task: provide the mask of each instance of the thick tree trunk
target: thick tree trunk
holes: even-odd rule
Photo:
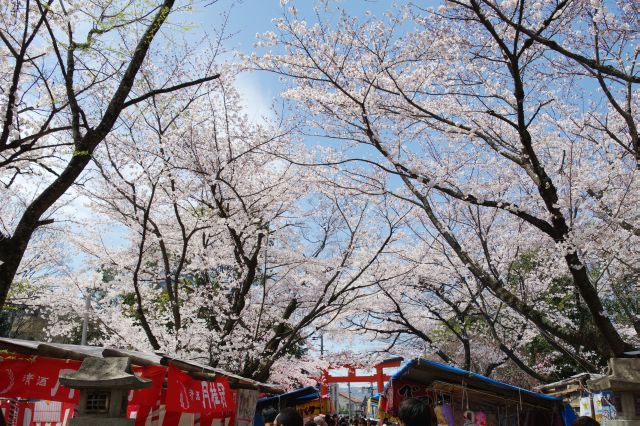
[[[13,236],[4,240],[0,246],[0,257],[4,262],[0,267],[0,310],[4,306],[9,291],[32,236],[39,226],[43,224],[40,219],[46,212],[68,189],[76,180],[90,160],[90,155],[79,155],[72,158],[63,172],[32,202],[24,213],[15,230]]]
[[[18,269],[21,258],[21,256],[10,256],[0,267],[0,310],[3,308],[8,296],[8,294],[12,282]]]
[[[561,210],[558,205],[559,199],[556,187],[552,179],[547,173],[534,148],[533,140],[528,128],[525,103],[526,99],[525,86],[522,78],[517,43],[511,51],[506,43],[501,39],[493,25],[484,14],[477,1],[472,1],[471,5],[479,20],[492,36],[508,61],[508,68],[513,80],[513,94],[516,100],[517,129],[522,147],[533,173],[537,178],[537,186],[538,192],[550,215],[552,224],[556,232],[554,238],[557,242],[567,242],[570,232],[569,227]],[[608,356],[619,356],[632,349],[631,345],[624,341],[610,320],[605,314],[604,308],[597,292],[590,279],[585,266],[581,261],[575,250],[565,254],[564,258],[572,276],[574,284],[590,312],[594,323],[599,331],[607,347]]]
[[[175,0],[165,0],[138,42],[134,53],[99,123],[94,129],[89,129],[81,138],[78,117],[79,111],[72,111],[74,116],[73,122],[74,144],[75,150],[81,154],[72,157],[63,171],[27,208],[23,214],[12,236],[7,240],[0,242],[0,260],[5,262],[0,268],[0,310],[4,306],[8,293],[33,233],[43,224],[40,219],[54,203],[58,201],[73,184],[89,162],[92,154],[96,147],[108,135],[123,109],[128,105],[126,101],[130,93],[137,75],[150,47],[151,43],[165,21],[174,4]],[[74,70],[67,69],[67,95],[72,109],[79,109],[75,99],[76,95],[73,91],[73,81],[70,80]],[[70,49],[68,66],[73,66],[73,53]]]

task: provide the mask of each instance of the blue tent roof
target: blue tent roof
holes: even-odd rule
[[[434,381],[439,381],[458,385],[463,383],[469,388],[474,388],[483,391],[488,391],[503,396],[521,399],[526,402],[535,404],[548,406],[559,405],[562,403],[562,398],[539,393],[512,385],[469,371],[421,358],[415,358],[409,362],[393,375],[385,387],[385,391],[394,380],[403,379],[420,383],[430,384]]]
[[[253,426],[265,426],[262,417],[262,410],[267,407],[272,406],[279,410],[286,407],[298,405],[310,400],[312,400],[320,397],[319,391],[313,387],[305,387],[307,388],[302,388],[286,393],[274,396],[263,398],[258,400],[255,412]]]
[[[259,409],[268,405],[274,405],[283,408],[292,405],[296,405],[306,401],[315,399],[320,397],[319,391],[313,387],[305,387],[286,393],[279,395],[264,398],[257,400],[257,405]]]

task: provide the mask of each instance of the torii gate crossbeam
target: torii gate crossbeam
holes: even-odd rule
[[[355,367],[348,365],[341,367],[343,368],[347,368],[348,372],[347,376],[332,376],[328,370],[323,371],[321,379],[321,395],[328,395],[328,385],[331,383],[370,383],[375,382],[377,385],[377,390],[379,394],[383,391],[385,382],[390,380],[391,376],[384,373],[384,368],[399,367],[404,358],[399,357],[386,360],[374,366],[376,373],[372,375],[357,375]]]

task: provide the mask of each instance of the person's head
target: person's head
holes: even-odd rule
[[[321,415],[319,415],[314,417],[313,422],[318,426],[326,426],[326,423],[323,416]]]
[[[398,412],[398,417],[402,426],[430,426],[432,422],[431,415],[431,411],[427,404],[421,400],[416,398],[408,398],[400,404]]]
[[[578,418],[572,423],[572,426],[600,426],[600,423],[594,419],[590,417],[586,416],[582,416]]]
[[[311,421],[307,421],[304,426],[318,426],[316,422],[309,420]]]
[[[277,409],[274,407],[267,407],[262,410],[261,414],[265,425],[269,425],[273,424],[278,413]]]
[[[292,407],[282,409],[277,416],[274,423],[275,426],[303,426],[304,422],[302,416]]]

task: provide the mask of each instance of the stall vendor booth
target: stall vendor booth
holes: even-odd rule
[[[593,403],[591,399],[592,393],[587,384],[588,380],[601,378],[603,376],[596,374],[583,372],[556,382],[549,383],[533,388],[538,392],[563,398],[563,401],[567,404],[577,413],[583,415],[590,416]]]
[[[263,426],[262,411],[268,407],[272,407],[279,411],[284,408],[291,407],[295,408],[302,416],[305,422],[321,414],[325,414],[332,411],[329,398],[327,397],[321,397],[319,390],[314,387],[305,387],[286,393],[274,396],[263,398],[258,401],[253,426]]]
[[[542,425],[565,426],[570,425],[563,418],[564,408],[561,398],[542,394],[514,386],[468,371],[420,358],[412,360],[393,375],[380,398],[378,416],[381,422],[385,419],[393,421],[403,400],[413,397],[424,399],[432,408],[440,426],[538,426]]]
[[[630,358],[613,358],[608,361],[608,374],[598,378],[591,379],[587,382],[590,389],[594,392],[592,396],[594,408],[594,416],[602,425],[611,426],[640,426],[640,352],[629,352]]]
[[[257,398],[261,394],[275,394],[284,392],[277,386],[262,383],[188,360],[155,354],[113,348],[45,343],[16,339],[0,338],[0,408],[5,424],[24,426],[64,426],[73,424],[72,419],[89,418],[97,419],[94,424],[105,424],[107,417],[112,424],[134,424],[138,426],[247,426],[252,423]],[[126,358],[122,363],[116,358]]]
[[[380,393],[375,395],[371,396],[366,399],[366,406],[364,415],[367,420],[374,420],[378,418],[378,408],[380,397]]]

